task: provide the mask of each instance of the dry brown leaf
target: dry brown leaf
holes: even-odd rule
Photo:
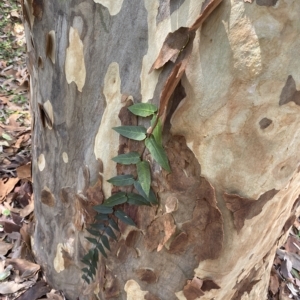
[[[34,300],[38,299],[42,296],[47,295],[45,294],[51,290],[51,289],[47,284],[47,283],[43,281],[39,281],[27,290],[19,297],[18,296],[18,300]]]
[[[34,207],[33,195],[32,194],[30,201],[29,199],[29,204],[23,209],[20,211],[20,216],[24,218],[24,217],[28,216],[32,211],[33,213]]]
[[[279,288],[279,279],[277,274],[272,272],[270,278],[269,288],[273,295],[274,295],[278,292]]]
[[[4,282],[0,283],[0,294],[4,295],[9,294],[15,293],[16,292],[23,288],[29,287],[32,283],[31,281],[27,281],[22,283],[16,283],[13,281],[9,281],[11,282]]]
[[[9,264],[13,265],[14,269],[14,270],[18,270],[22,279],[27,279],[34,276],[40,269],[40,266],[36,264],[23,259],[16,258],[14,259],[7,259],[6,261],[6,265],[10,265]]]
[[[5,197],[6,197],[8,193],[10,193],[18,182],[19,180],[19,178],[9,178],[3,179],[4,178],[0,179],[0,202],[2,202]]]
[[[14,244],[3,242],[4,241],[0,241],[0,255],[6,255],[9,250],[12,249],[13,245]]]
[[[31,163],[29,163],[26,165],[21,166],[16,169],[18,178],[21,179],[27,179],[31,178]]]

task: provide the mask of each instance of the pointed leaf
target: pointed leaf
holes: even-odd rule
[[[157,106],[149,103],[137,103],[127,108],[132,112],[132,113],[138,116],[145,117],[149,116],[156,112],[157,110]]]
[[[134,185],[135,189],[139,192],[142,197],[146,199],[146,200],[152,204],[157,204],[158,202],[155,194],[152,189],[153,188],[150,188],[149,197],[147,197],[141,186],[140,182],[139,181],[135,181]]]
[[[83,281],[84,280],[89,284],[90,284],[90,280],[85,274],[83,275],[82,276]]]
[[[153,129],[152,133],[154,137],[154,138],[158,145],[162,147],[162,124],[160,118],[159,119],[158,116],[154,115],[151,121],[151,125],[152,127],[155,125],[155,128]],[[158,119],[157,124],[156,121],[156,117]]]
[[[104,214],[97,214],[95,218],[97,219],[95,220],[104,221],[105,221],[109,219],[108,215]]]
[[[104,246],[110,251],[110,248],[109,241],[106,235],[102,235],[101,237],[101,241]]]
[[[146,137],[146,128],[142,126],[121,126],[117,127],[113,127],[113,129],[121,135],[128,138],[139,141],[144,140]]]
[[[127,224],[132,226],[136,226],[136,225],[132,219],[126,214],[122,211],[118,210],[114,212],[114,215],[118,218],[123,222]]]
[[[130,204],[139,205],[146,205],[150,206],[149,200],[148,202],[143,196],[142,196],[138,194],[134,193],[127,193],[128,201],[126,201]]]
[[[102,214],[110,214],[114,211],[113,210],[112,208],[102,204],[100,205],[94,206],[93,209],[98,212]]]
[[[101,243],[100,242],[97,246],[97,247],[102,255],[106,258],[107,258],[107,255]]]
[[[130,152],[126,154],[122,154],[117,156],[111,159],[114,161],[121,164],[127,165],[131,164],[135,164],[139,162],[140,160],[140,156],[138,152]]]
[[[109,223],[113,228],[114,229],[117,231],[120,231],[118,226],[116,222],[112,219],[111,220],[110,218]]]
[[[147,196],[148,198],[149,194],[151,181],[150,168],[149,163],[146,161],[142,161],[137,164],[137,170],[139,181],[141,185],[143,190]]]
[[[85,237],[88,241],[96,245],[98,244],[98,242],[95,238]]]
[[[132,175],[119,175],[114,177],[113,177],[108,180],[107,181],[112,184],[116,186],[125,186],[130,185],[134,183],[134,179]]]
[[[117,240],[117,238],[115,234],[111,228],[109,227],[107,227],[105,231],[107,235],[115,240]]]
[[[88,228],[87,227],[86,231],[95,236],[99,236],[101,234],[100,231],[95,230]]]
[[[158,164],[167,171],[170,172],[171,172],[167,156],[165,151],[163,147],[158,145],[155,140],[153,136],[151,136],[145,140],[145,143],[147,148],[150,152],[153,157]]]
[[[113,206],[125,203],[127,200],[126,193],[122,192],[118,192],[110,197],[106,200],[104,201],[103,205],[105,205],[107,207],[113,207]]]
[[[93,223],[95,224],[91,224],[90,227],[92,227],[94,229],[101,230],[101,231],[105,230],[105,225],[101,223]]]

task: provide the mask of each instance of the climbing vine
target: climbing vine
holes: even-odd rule
[[[132,226],[136,226],[135,222],[118,206],[127,202],[130,205],[143,205],[150,206],[158,204],[157,198],[151,187],[151,178],[150,165],[148,161],[143,160],[144,150],[147,148],[155,161],[166,171],[170,172],[170,168],[167,156],[162,144],[162,128],[160,120],[157,113],[158,109],[156,105],[145,103],[139,103],[128,107],[129,111],[135,115],[143,118],[152,116],[151,125],[148,130],[143,126],[122,126],[112,128],[121,135],[127,138],[145,143],[143,149],[142,153],[134,152],[119,155],[111,159],[115,162],[124,165],[136,164],[137,178],[130,174],[126,175],[119,175],[106,180],[114,186],[120,187],[133,185],[135,189],[138,193],[118,192],[109,197],[100,205],[92,207],[97,213],[95,219],[95,223],[89,225],[86,230],[92,237],[85,237],[94,247],[83,257],[82,262],[87,266],[81,270],[85,273],[81,276],[87,283],[91,282],[96,274],[97,263],[99,259],[99,253],[107,259],[107,251],[110,251],[110,244],[109,239],[118,240],[114,231],[120,231],[117,220]]]

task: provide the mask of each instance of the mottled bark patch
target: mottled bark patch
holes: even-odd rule
[[[110,299],[116,297],[120,294],[120,287],[119,282],[116,276],[114,276],[106,267],[105,278],[104,287],[104,291],[105,299]]]
[[[300,91],[297,90],[295,81],[292,76],[293,75],[289,75],[285,84],[285,85],[282,90],[280,97],[279,105],[281,106],[288,103],[292,101],[293,102],[297,105],[300,105]]]
[[[41,194],[41,202],[50,207],[54,207],[55,203],[55,199],[53,195],[49,189],[50,188],[45,187],[42,191]]]
[[[186,1],[184,0],[171,0],[173,1],[167,0],[159,0],[159,6],[157,15],[156,19],[156,23],[157,25],[164,20],[172,15],[172,13],[179,9],[181,5]]]
[[[256,0],[256,4],[260,6],[274,6],[277,2],[279,0]]]
[[[259,270],[255,270],[255,266],[244,279],[236,284],[233,289],[237,290],[236,291],[232,298],[232,300],[241,300],[243,295],[245,292],[249,294],[256,283],[260,281],[260,279],[256,279],[257,273],[258,275]]]
[[[260,127],[262,130],[266,128],[271,125],[273,121],[267,118],[262,118],[264,119],[261,119],[259,123]]]
[[[276,195],[278,191],[274,189],[266,192],[260,196],[257,200],[245,198],[235,194],[230,194],[224,193],[224,199],[227,207],[232,213],[233,211],[234,224],[238,232],[241,230],[244,225],[245,219],[251,219],[256,216],[261,212],[264,205]]]

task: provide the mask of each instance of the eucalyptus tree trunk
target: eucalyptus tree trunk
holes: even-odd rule
[[[68,299],[159,299],[163,300],[184,299],[265,299],[275,250],[283,241],[295,217],[300,186],[299,162],[300,80],[299,36],[300,32],[300,2],[296,0],[218,0],[84,0],[24,0],[24,17],[26,30],[33,119],[33,170],[36,224],[32,244],[38,262],[43,266],[48,281],[54,288],[63,290]],[[146,153],[146,157],[151,163],[151,185],[159,201],[159,205],[147,206],[121,205],[122,209],[136,222],[137,228],[119,223],[121,230],[116,241],[111,240],[107,259],[100,256],[95,279],[89,286],[82,278],[82,258],[92,246],[86,239],[86,227],[93,222],[95,205],[99,205],[116,190],[106,180],[118,174],[135,173],[134,167],[125,168],[110,159],[119,154],[142,150],[137,143],[121,136],[111,128],[122,125],[147,125],[149,121],[130,114],[126,107],[139,102],[157,104],[163,128],[163,143],[171,168],[171,174],[164,170]]]

